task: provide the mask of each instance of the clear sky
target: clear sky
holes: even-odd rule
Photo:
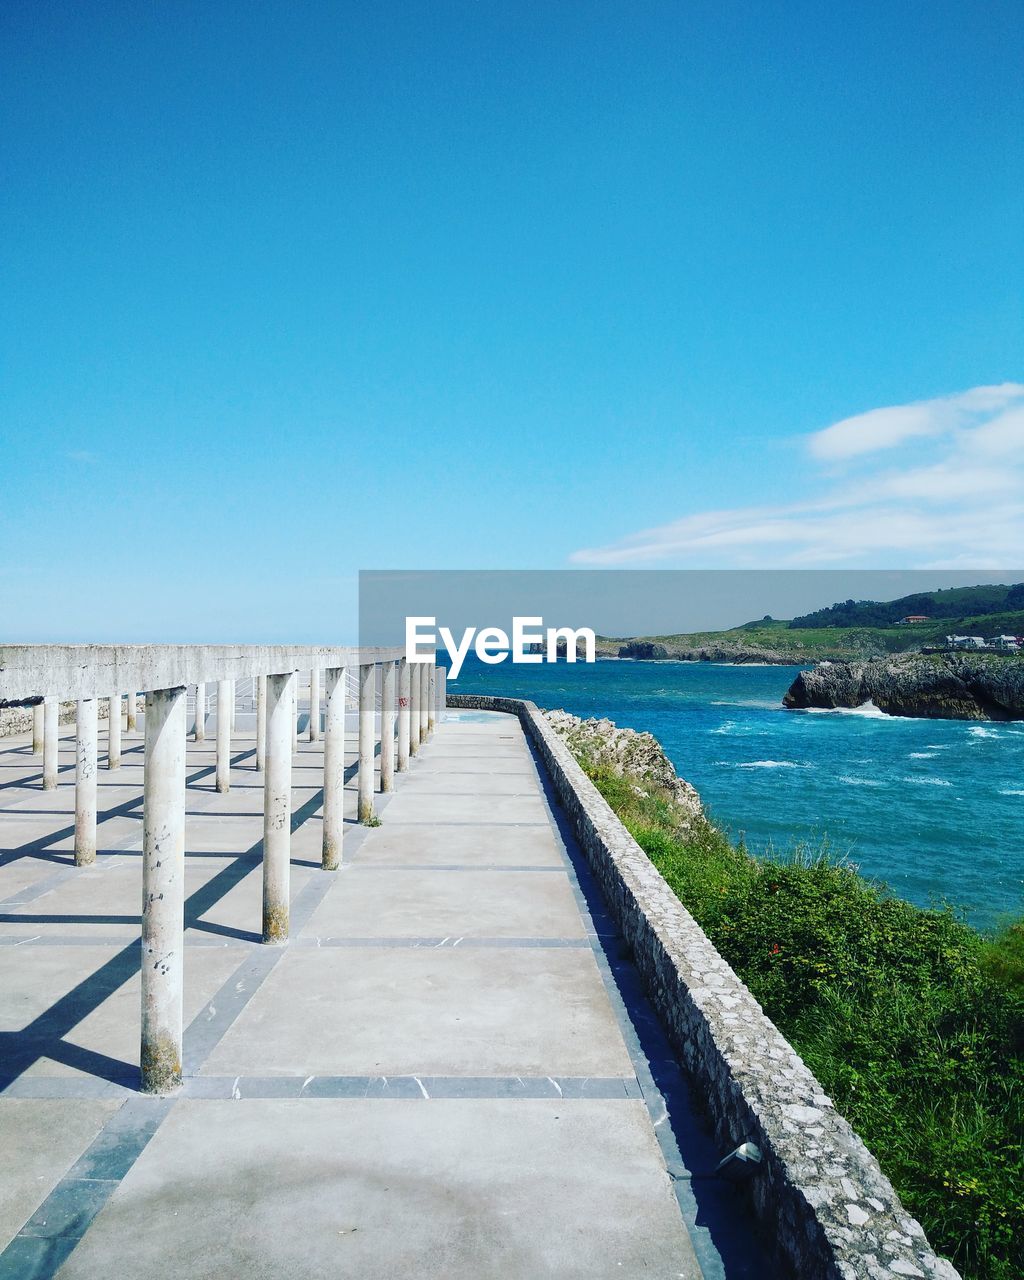
[[[994,567],[1024,562],[1024,98],[1019,0],[743,3],[718,0],[323,3],[167,1],[148,4],[8,0],[0,14],[2,120],[0,202],[0,639],[350,639],[358,568],[764,567]]]

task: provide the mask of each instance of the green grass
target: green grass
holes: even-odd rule
[[[639,796],[631,780],[583,760],[584,768],[673,889],[803,1058],[881,1163],[910,1212],[921,1220],[932,1244],[972,1280],[1020,1280],[1024,1266],[1024,922],[1011,925],[993,939],[981,936],[950,910],[922,910],[895,897],[825,850],[755,860],[703,820],[686,827],[668,796],[645,784]]]
[[[942,645],[947,634],[976,634],[988,637],[998,634],[1024,634],[1024,612],[1016,612],[956,619],[941,619],[925,624],[884,627],[830,627],[794,628],[785,619],[751,622],[723,631],[636,637],[641,640],[663,645],[669,652],[705,648],[739,649],[744,648],[770,650],[797,663],[824,659],[855,660],[918,649],[923,645]],[[602,651],[617,653],[621,641],[600,637]]]

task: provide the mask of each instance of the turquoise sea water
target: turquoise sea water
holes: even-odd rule
[[[579,716],[604,716],[620,725],[651,732],[659,739],[680,775],[696,785],[709,812],[718,825],[745,838],[753,852],[827,839],[833,851],[848,856],[868,875],[886,881],[895,892],[922,906],[944,898],[964,909],[969,920],[986,928],[1008,915],[1024,914],[1024,723],[996,724],[886,717],[877,712],[791,712],[781,708],[781,698],[800,668],[605,661],[592,665],[486,666],[471,658],[450,688],[453,692],[489,692],[530,697],[543,707],[561,707]]]

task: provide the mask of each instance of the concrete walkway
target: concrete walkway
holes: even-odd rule
[[[122,769],[100,775],[100,855],[93,869],[69,866],[73,821],[74,729],[63,739],[59,790],[40,791],[40,766],[24,738],[2,740],[0,755],[0,1277],[107,1280],[111,1277],[421,1277],[482,1278],[767,1276],[732,1188],[708,1176],[718,1157],[695,1121],[684,1084],[560,819],[516,719],[463,712],[440,726],[391,797],[380,797],[381,827],[348,827],[343,870],[319,871],[322,748],[304,742],[294,763],[292,938],[284,948],[259,944],[262,782],[252,769],[252,739],[237,737],[230,795],[213,791],[214,742],[189,746],[186,917],[186,1086],[173,1100],[137,1094],[142,736],[125,738]]]

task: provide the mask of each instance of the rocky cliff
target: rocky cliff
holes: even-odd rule
[[[606,766],[641,785],[645,783],[668,790],[683,816],[694,818],[702,816],[702,806],[698,792],[691,784],[678,777],[674,767],[657,740],[650,734],[619,727],[607,719],[581,719],[562,710],[543,711],[550,725],[579,759]]]
[[[904,655],[860,663],[822,662],[797,677],[782,700],[788,708],[854,708],[869,702],[890,715],[973,720],[1024,720],[1024,656],[948,653],[932,655]]]

